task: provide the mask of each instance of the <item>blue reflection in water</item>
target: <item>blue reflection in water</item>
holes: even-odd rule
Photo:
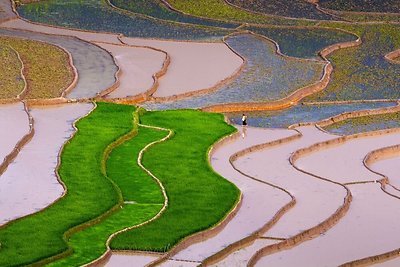
[[[299,105],[286,110],[269,112],[250,112],[245,114],[248,116],[248,123],[250,126],[267,128],[286,128],[293,124],[304,122],[316,122],[346,112],[368,109],[375,109],[392,106],[396,106],[394,102],[384,102],[380,103],[368,103],[333,105],[319,105],[315,106]],[[241,117],[242,113],[228,113],[227,116],[234,124],[241,124]]]

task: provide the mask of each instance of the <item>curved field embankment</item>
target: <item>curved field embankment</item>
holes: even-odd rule
[[[298,134],[269,143],[254,146],[235,154],[230,158],[234,168],[248,177],[268,184],[271,183],[287,190],[296,201],[279,212],[281,214],[273,221],[267,223],[263,228],[242,240],[241,246],[235,243],[230,251],[226,249],[204,261],[204,266],[214,263],[218,265],[231,266],[239,261],[244,266],[258,250],[267,245],[269,253],[296,245],[325,231],[334,225],[340,217],[339,211],[345,210],[345,204],[352,198],[347,195],[345,189],[342,193],[342,185],[333,183],[328,180],[311,180],[308,174],[299,172],[292,168],[287,158],[292,151],[316,141],[333,138],[319,131],[313,127],[298,128]],[[329,199],[329,205],[323,204],[319,201],[315,201],[316,196],[320,199]],[[312,191],[305,190],[304,184],[307,184],[306,188]],[[304,217],[303,213],[311,213]],[[321,223],[327,217],[331,218]],[[289,164],[289,168],[282,166]],[[302,230],[311,226],[309,230]],[[316,217],[314,212],[319,213]]]
[[[43,209],[59,198],[64,192],[63,186],[57,182],[58,178],[54,170],[57,168],[59,152],[64,142],[73,135],[73,129],[70,121],[75,120],[89,112],[92,106],[88,104],[80,104],[76,105],[72,105],[40,109],[31,109],[30,114],[35,121],[35,134],[29,137],[32,139],[24,147],[15,158],[13,162],[2,175],[0,181],[0,189],[2,193],[0,197],[1,208],[0,225]],[[14,135],[25,128],[20,126],[21,130],[14,127],[8,127],[9,131]],[[14,113],[11,117],[16,121],[18,115]],[[28,120],[25,124],[29,126]]]
[[[379,175],[383,178],[380,181],[382,190],[386,193],[396,198],[400,199],[400,179],[398,176],[397,167],[398,167],[400,151],[400,144],[392,146],[386,147],[372,151],[364,158],[364,164],[370,171]]]
[[[296,167],[315,176],[324,177],[339,183],[345,183],[352,193],[353,197],[351,209],[347,213],[337,224],[322,236],[311,240],[299,246],[262,258],[263,251],[253,258],[252,264],[256,263],[261,266],[270,265],[299,265],[303,266],[332,264],[336,265],[368,255],[381,253],[398,247],[398,241],[391,233],[398,227],[390,214],[398,213],[397,204],[394,199],[382,193],[374,182],[382,178],[365,170],[362,159],[367,152],[376,148],[389,145],[399,141],[399,129],[354,135],[339,138],[316,144],[304,149],[300,150],[293,154],[292,159]],[[374,240],[379,238],[382,234],[386,236],[392,236],[391,240],[386,238],[369,245],[369,241],[372,235]],[[346,243],[355,244],[351,246],[337,246]],[[372,215],[375,220],[371,220],[371,209],[375,210]],[[316,253],[321,256],[316,258],[312,257]],[[375,231],[370,229],[380,229]]]
[[[242,195],[242,199],[233,214],[229,214],[229,220],[225,220],[222,226],[218,226],[219,230],[214,229],[205,231],[198,240],[194,240],[181,250],[169,255],[166,265],[171,264],[176,261],[180,262],[183,261],[200,263],[212,256],[218,254],[218,258],[235,250],[237,246],[233,247],[232,243],[240,243],[239,247],[248,245],[243,239],[247,239],[249,233],[258,232],[268,221],[273,220],[282,207],[292,203],[290,195],[283,191],[279,193],[276,192],[277,188],[272,185],[253,180],[238,172],[231,165],[230,160],[230,156],[237,151],[261,143],[270,142],[283,136],[290,136],[294,132],[286,130],[268,130],[253,128],[244,128],[242,130],[223,139],[215,145],[210,153],[211,165],[216,172],[225,177],[241,189]],[[253,221],[250,225],[248,222],[248,217]],[[273,199],[270,195],[274,195]]]
[[[74,81],[75,76],[73,70],[68,54],[59,47],[41,42],[28,40],[12,37],[7,37],[1,36],[0,40],[3,45],[7,45],[13,48],[20,56],[23,66],[23,70],[27,85],[26,91],[23,97],[28,99],[33,98],[48,98],[57,97],[61,95],[63,91],[67,89]],[[52,77],[51,83],[48,81],[48,77]]]
[[[385,58],[393,63],[400,63],[400,49],[393,51],[385,55]]]
[[[321,122],[319,125],[328,131],[336,134],[345,135],[355,134],[358,133],[386,129],[395,128],[399,127],[400,123],[400,107],[398,106],[394,108],[388,108],[380,110],[377,110],[377,112],[367,112],[358,114],[358,116],[353,115],[345,116],[337,118],[333,118],[329,121]]]
[[[24,103],[17,103],[19,104],[5,105],[0,106],[0,121],[1,129],[8,129],[0,131],[1,148],[0,153],[0,158],[1,162],[0,167],[0,176],[4,173],[8,167],[18,154],[20,150],[32,137],[34,132],[33,127],[33,120],[24,105]]]

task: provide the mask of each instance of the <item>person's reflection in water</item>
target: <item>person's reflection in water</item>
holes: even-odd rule
[[[245,139],[247,135],[247,127],[243,127],[242,125],[242,132],[241,130],[242,138],[243,139]]]

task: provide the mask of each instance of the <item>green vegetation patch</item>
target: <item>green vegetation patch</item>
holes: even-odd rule
[[[10,37],[0,37],[0,43],[14,48],[20,55],[21,59],[24,64],[24,74],[27,81],[28,89],[28,93],[27,98],[48,98],[59,97],[62,93],[72,82],[74,78],[74,74],[69,62],[69,57],[67,53],[60,48],[53,45],[47,44],[40,42]]]
[[[292,25],[312,25],[316,23],[315,21],[298,20],[294,19],[288,19],[264,15],[254,13],[226,4],[224,0],[204,0],[200,1],[196,0],[167,0],[174,8],[191,15],[202,17],[231,21],[247,22],[252,23],[269,24]]]
[[[2,44],[0,46],[0,98],[14,98],[23,91],[25,84],[21,72],[22,64],[18,58],[18,54],[10,47]]]
[[[139,128],[137,135],[113,150],[107,162],[107,176],[112,179],[121,190],[124,204],[121,204],[121,208],[98,224],[77,233],[72,236],[69,240],[69,244],[74,249],[74,254],[62,260],[50,264],[50,266],[79,266],[90,262],[100,257],[107,250],[106,243],[108,238],[113,234],[119,231],[144,222],[154,217],[161,209],[164,203],[164,199],[160,188],[157,183],[140,168],[137,164],[137,159],[140,151],[149,143],[163,138],[168,133],[160,131],[144,128]]]
[[[235,131],[235,128],[226,124],[222,115],[205,113],[191,110],[180,111],[147,112],[140,117],[143,124],[167,128],[174,130],[174,135],[170,140],[152,147],[144,156],[143,160],[144,166],[160,179],[166,189],[170,201],[167,209],[160,218],[142,227],[118,235],[111,243],[111,249],[124,249],[162,251],[168,250],[186,236],[208,228],[218,223],[232,208],[238,200],[240,194],[238,188],[212,171],[207,158],[208,148],[222,137]]]
[[[396,128],[400,127],[400,112],[395,113],[376,115],[366,116],[355,118],[350,119],[335,123],[329,126],[325,127],[326,130],[330,132],[343,135],[347,135],[359,133],[364,132],[380,130],[385,129]]]
[[[116,140],[121,136],[131,131],[133,127],[132,118],[134,107],[130,106],[99,103],[97,109],[87,117],[77,123],[78,131],[75,136],[64,148],[62,154],[62,159],[59,173],[68,190],[65,196],[47,209],[35,214],[10,223],[0,228],[0,240],[1,244],[0,255],[0,266],[17,266],[31,264],[62,253],[64,256],[73,251],[68,248],[66,241],[72,233],[70,229],[79,225],[83,228],[88,227],[80,225],[100,216],[113,207],[119,202],[121,197],[116,187],[101,171],[104,151],[108,145]]]

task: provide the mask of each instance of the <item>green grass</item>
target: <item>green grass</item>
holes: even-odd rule
[[[72,82],[74,78],[74,74],[72,69],[69,64],[69,58],[67,53],[62,49],[52,45],[39,42],[11,37],[0,37],[0,43],[14,48],[20,55],[25,67],[24,74],[27,81],[28,89],[28,94],[26,98],[48,98],[59,97],[62,93]]]
[[[21,71],[22,65],[19,59],[17,54],[11,47],[1,44],[0,47],[0,98],[14,98],[23,91],[25,84],[21,75]]]
[[[73,232],[66,233],[69,229],[98,217],[116,205],[121,198],[112,182],[105,177],[101,171],[104,151],[108,145],[133,129],[132,116],[135,107],[130,106],[99,103],[97,109],[87,117],[76,124],[79,130],[75,136],[65,147],[62,153],[62,162],[59,173],[68,189],[66,196],[47,209],[31,216],[12,222],[0,229],[0,240],[1,244],[0,255],[0,266],[16,266],[34,263],[61,253],[71,253],[65,241]]]
[[[243,22],[263,24],[292,25],[312,25],[316,23],[315,21],[311,21],[294,19],[288,19],[252,13],[239,8],[236,8],[225,3],[224,0],[200,0],[202,1],[194,0],[168,0],[169,3],[175,8],[188,14],[196,16],[222,20]]]
[[[135,225],[139,224],[148,220],[155,216],[161,209],[164,203],[164,199],[158,184],[137,165],[137,160],[139,153],[147,144],[160,139],[166,136],[166,132],[143,128],[139,128],[137,135],[113,150],[107,162],[107,171],[108,177],[114,181],[121,190],[124,201],[135,202],[135,204],[122,204],[121,208],[98,224],[75,234],[69,240],[69,244],[74,249],[74,254],[62,260],[50,264],[50,266],[78,266],[92,261],[100,257],[106,250],[106,242],[109,236],[116,232]]]
[[[153,147],[144,155],[143,162],[146,168],[152,171],[161,181],[165,187],[169,198],[169,206],[160,218],[142,227],[118,235],[111,243],[111,249],[129,249],[159,251],[166,251],[186,236],[208,228],[218,223],[232,208],[239,198],[239,190],[232,184],[213,172],[208,162],[207,153],[209,147],[222,137],[235,131],[234,127],[227,125],[220,114],[211,114],[194,111],[164,111],[160,112],[147,112],[140,117],[143,124],[167,128],[174,130],[174,135],[170,140]]]

